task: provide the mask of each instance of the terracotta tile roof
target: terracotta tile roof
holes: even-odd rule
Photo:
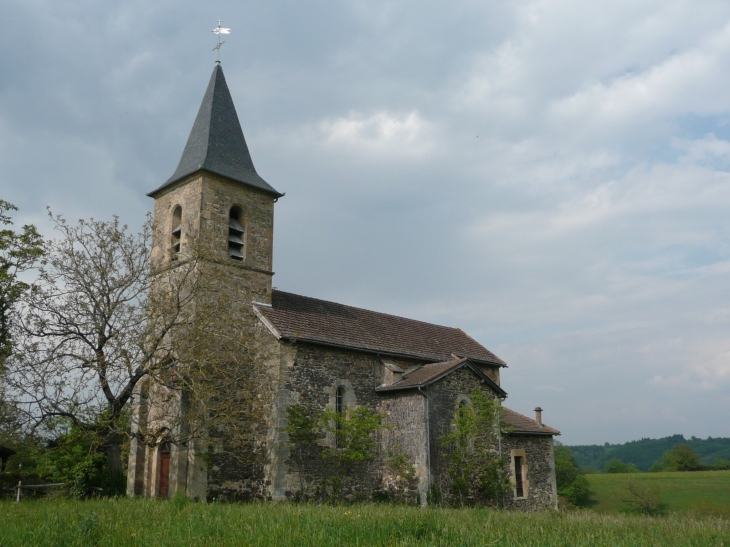
[[[480,378],[492,388],[494,392],[505,398],[507,394],[501,388],[476,367],[471,364],[467,358],[462,358],[454,357],[449,361],[427,364],[404,374],[402,380],[391,385],[378,387],[375,391],[391,391],[424,387],[436,381],[463,366],[467,366],[473,370]]]
[[[561,435],[559,431],[544,424],[540,426],[537,421],[525,416],[503,406],[502,422],[512,427],[508,433],[523,434]]]
[[[403,386],[417,386],[426,384],[435,379],[455,369],[467,361],[467,358],[455,358],[449,361],[427,364],[403,375],[403,379],[396,385]]]
[[[276,331],[278,338],[331,345],[351,349],[376,352],[389,355],[437,361],[446,361],[452,359],[452,354],[469,358],[475,361],[507,366],[502,360],[458,328],[451,328],[317,299],[274,290],[272,294],[272,307],[255,304],[260,316]]]

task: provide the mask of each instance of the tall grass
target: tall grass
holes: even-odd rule
[[[88,502],[57,500],[0,503],[0,546],[195,546],[275,546],[279,547],[380,546],[571,546],[641,547],[646,546],[730,546],[730,521],[716,518],[675,515],[659,518],[598,514],[587,512],[530,514],[479,509],[424,509],[378,505],[343,506],[339,507],[283,504],[226,505],[120,499]]]

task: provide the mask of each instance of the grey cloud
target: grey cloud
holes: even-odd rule
[[[540,403],[547,422],[564,431],[564,442],[622,441],[661,434],[730,435],[719,410],[728,404],[730,377],[728,266],[730,262],[728,151],[730,8],[726,2],[653,1],[594,4],[574,0],[501,2],[217,2],[6,2],[0,8],[7,29],[0,37],[0,196],[22,206],[21,218],[43,224],[46,204],[72,218],[120,214],[125,221],[138,224],[152,205],[144,194],[164,181],[175,169],[212,68],[213,25],[220,16],[231,29],[221,59],[258,172],[286,195],[276,206],[275,283],[286,290],[461,327],[510,362],[503,376],[512,408],[526,413]]]

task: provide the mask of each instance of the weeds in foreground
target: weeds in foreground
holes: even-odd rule
[[[111,545],[118,547],[151,545],[180,546],[196,545],[276,547],[322,547],[350,545],[371,546],[471,546],[497,545],[504,547],[542,546],[581,547],[585,546],[638,547],[661,545],[684,546],[730,546],[730,519],[686,514],[674,514],[658,517],[598,514],[583,510],[567,513],[544,512],[534,513],[503,512],[489,509],[427,509],[389,505],[320,506],[305,504],[212,504],[120,499],[100,501],[30,501],[19,503],[0,502],[0,546],[76,546]]]

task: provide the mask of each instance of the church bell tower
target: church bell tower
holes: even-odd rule
[[[152,251],[152,267],[162,269],[184,259],[190,249],[204,250],[207,264],[214,265],[218,273],[214,281],[233,293],[238,304],[220,312],[231,314],[222,323],[236,326],[243,337],[256,321],[251,302],[271,304],[274,203],[283,195],[261,178],[254,167],[220,62],[216,63],[177,169],[167,181],[148,195],[154,199],[154,216],[155,234]],[[171,497],[182,492],[192,498],[206,499],[208,466],[195,446],[183,446],[167,443],[155,447],[144,446],[136,437],[131,441],[127,488],[129,496],[154,497]],[[153,410],[147,402],[147,388],[140,384],[133,416],[132,433],[145,423]],[[197,269],[202,277],[211,269],[202,263]]]
[[[156,238],[152,254],[153,266],[183,253],[194,236],[219,262],[230,265],[231,281],[237,280],[236,289],[242,299],[269,304],[271,300],[274,204],[283,195],[261,178],[254,167],[221,65],[217,61],[178,166],[173,175],[161,186],[147,195],[155,199],[154,208],[155,227],[162,236]]]

